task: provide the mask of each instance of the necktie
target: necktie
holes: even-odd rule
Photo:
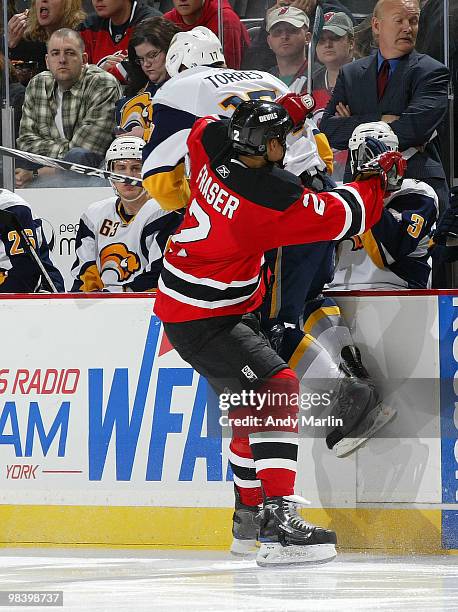
[[[380,100],[383,96],[389,79],[389,75],[390,65],[388,60],[384,60],[381,65],[377,78],[377,87],[378,99]]]

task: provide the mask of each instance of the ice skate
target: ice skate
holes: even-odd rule
[[[299,496],[293,495],[285,497],[270,497],[265,500],[259,538],[261,545],[255,561],[260,566],[288,565],[327,562],[333,560],[336,555],[336,534],[332,531],[309,524],[299,516],[296,509],[297,505],[304,505],[308,502]]]
[[[239,493],[235,487],[235,508],[233,516],[233,528],[232,526],[233,540],[230,549],[231,554],[237,556],[254,558],[259,548],[258,538],[262,512],[262,506],[249,506],[241,503]]]
[[[345,437],[334,445],[332,449],[333,453],[338,457],[344,457],[362,445],[378,431],[394,418],[398,412],[395,409],[380,402],[367,414],[356,428],[350,433],[348,437]]]
[[[355,346],[347,346],[342,349],[340,367],[345,376],[342,381],[332,414],[336,419],[342,419],[342,424],[334,428],[327,434],[326,439],[327,446],[339,457],[345,456],[362,444],[395,416],[396,411],[382,404],[374,383],[362,363],[359,349]]]

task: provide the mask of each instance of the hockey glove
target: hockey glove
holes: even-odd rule
[[[396,191],[400,188],[403,177],[407,168],[407,164],[401,153],[396,151],[389,151],[381,154],[369,161],[359,166],[356,172],[355,180],[359,181],[379,175],[382,182],[382,189],[389,192]]]
[[[302,127],[306,119],[314,110],[316,104],[312,95],[308,94],[301,95],[293,93],[287,93],[276,99],[275,102],[282,106],[289,114],[293,123],[293,131],[296,131]]]

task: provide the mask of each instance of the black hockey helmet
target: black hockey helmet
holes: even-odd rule
[[[288,113],[282,106],[274,102],[262,100],[253,100],[240,103],[235,110],[229,123],[228,134],[235,150],[250,155],[264,155],[267,150],[267,142],[276,137],[285,148],[287,134],[292,130],[293,125]]]

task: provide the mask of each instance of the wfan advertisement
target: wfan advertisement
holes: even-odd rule
[[[227,460],[227,440],[222,440],[216,396],[208,392],[206,381],[178,356],[169,343],[158,320],[152,313],[152,300],[146,297],[126,299],[0,300],[0,308],[6,339],[0,373],[0,502],[5,503],[119,504],[140,505],[170,503],[174,505],[203,504],[211,506],[231,499],[231,475]]]

